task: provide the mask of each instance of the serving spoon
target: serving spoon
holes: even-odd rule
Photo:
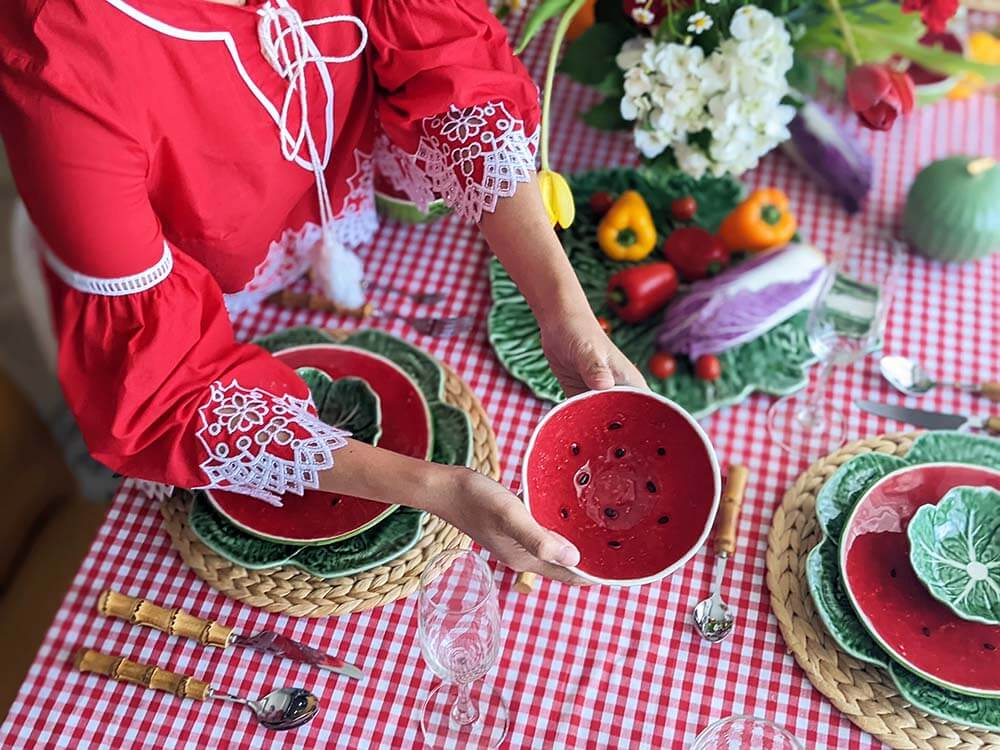
[[[317,714],[319,707],[318,698],[308,691],[300,688],[285,688],[277,689],[255,700],[218,692],[205,682],[153,666],[143,665],[124,658],[86,649],[77,654],[76,665],[80,671],[100,674],[115,680],[171,693],[179,697],[197,700],[220,700],[238,703],[250,709],[261,725],[270,730],[281,731],[293,729],[307,723]]]
[[[749,474],[748,469],[741,465],[734,465],[729,468],[724,492],[716,525],[714,547],[715,551],[711,595],[696,605],[693,611],[693,618],[696,629],[703,638],[711,643],[720,642],[730,635],[735,625],[735,616],[721,596],[721,589],[726,563],[735,550],[737,525],[743,497]]]
[[[909,395],[922,395],[939,386],[956,388],[968,392],[982,395],[994,402],[1000,402],[1000,382],[971,383],[935,381],[919,363],[901,356],[892,355],[882,357],[880,361],[880,369],[884,378],[898,390]]]

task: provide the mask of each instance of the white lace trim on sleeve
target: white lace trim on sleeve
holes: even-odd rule
[[[537,151],[538,131],[529,136],[525,133],[523,121],[511,115],[502,101],[462,108],[452,106],[446,113],[424,119],[422,136],[416,153],[408,154],[390,141],[384,134],[380,136],[376,154],[376,166],[382,176],[424,211],[437,194],[461,216],[477,223],[484,211],[493,212],[499,199],[512,196],[520,183],[529,181],[535,169],[535,155]]]
[[[163,253],[160,260],[152,266],[136,274],[120,277],[99,277],[87,275],[73,270],[48,250],[45,251],[45,261],[55,274],[66,284],[77,291],[105,296],[123,296],[148,290],[161,282],[169,276],[173,267],[173,257],[169,246],[164,242]]]
[[[209,482],[198,489],[221,489],[251,496],[280,507],[283,493],[301,494],[307,489],[316,489],[319,484],[319,474],[334,465],[333,452],[345,446],[349,433],[324,423],[313,413],[311,401],[289,395],[277,396],[257,388],[243,388],[234,380],[227,386],[218,381],[212,384],[209,401],[198,410],[203,427],[195,434],[207,453],[207,459],[199,465]]]

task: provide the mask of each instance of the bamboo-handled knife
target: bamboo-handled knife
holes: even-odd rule
[[[231,628],[214,621],[205,620],[186,613],[178,609],[166,609],[148,601],[108,590],[99,597],[97,610],[103,615],[126,620],[132,623],[147,626],[172,635],[190,638],[206,646],[225,648],[232,646],[244,647],[279,657],[301,662],[359,680],[364,676],[361,670],[339,658],[331,656],[317,649],[269,631],[265,631],[252,636],[239,635]]]
[[[994,435],[1000,435],[1000,415],[987,415],[980,417],[974,417],[915,409],[877,402],[864,400],[857,400],[856,405],[864,411],[887,418],[894,419],[928,429],[943,430],[955,430],[965,428],[984,430]]]

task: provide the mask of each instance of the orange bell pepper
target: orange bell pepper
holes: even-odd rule
[[[650,255],[656,245],[657,233],[651,212],[643,197],[635,189],[623,192],[600,221],[597,230],[597,240],[600,247],[607,257],[616,261],[640,261]]]
[[[765,188],[754,191],[723,220],[718,235],[730,251],[742,250],[756,252],[779,247],[788,243],[796,233],[797,221],[790,211],[788,197],[780,190],[773,188]]]

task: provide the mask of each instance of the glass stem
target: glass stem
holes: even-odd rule
[[[801,424],[809,428],[815,428],[821,425],[824,419],[823,413],[826,402],[829,381],[833,368],[833,363],[831,359],[826,359],[823,363],[817,378],[807,393],[804,406],[800,409],[796,417]]]
[[[451,717],[454,722],[460,726],[465,726],[475,723],[479,718],[479,710],[475,703],[471,698],[471,686],[467,683],[460,683],[457,685],[458,691],[458,697],[451,711]]]

